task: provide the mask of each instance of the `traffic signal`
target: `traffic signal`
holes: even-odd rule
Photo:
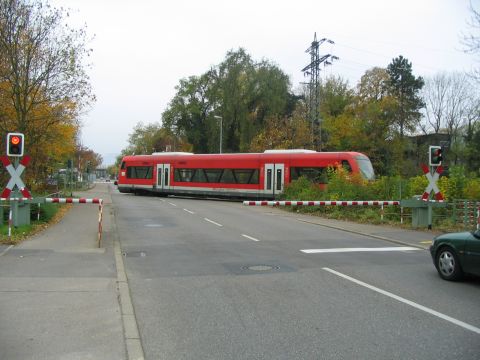
[[[7,136],[7,155],[10,156],[19,157],[23,156],[24,150],[24,134],[18,133],[8,133]]]
[[[443,159],[442,148],[439,146],[430,146],[429,149],[429,165],[432,166],[440,166],[442,163]]]

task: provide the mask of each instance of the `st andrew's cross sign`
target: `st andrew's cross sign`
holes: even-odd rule
[[[26,156],[20,161],[19,165],[15,168],[7,156],[0,156],[0,160],[7,170],[11,177],[7,185],[1,194],[1,198],[9,198],[11,193],[15,186],[16,186],[25,198],[31,198],[31,195],[21,178],[21,175],[30,161],[30,157]]]
[[[439,189],[437,185],[437,182],[441,173],[443,172],[443,169],[441,165],[437,167],[433,175],[431,174],[429,169],[427,165],[423,164],[422,165],[422,169],[429,182],[427,187],[424,192],[422,196],[422,200],[427,201],[429,200],[430,194],[433,191],[435,194],[435,199],[438,201],[443,201],[444,199],[442,194]]]

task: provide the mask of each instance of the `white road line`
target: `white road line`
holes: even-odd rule
[[[4,251],[0,253],[0,256],[2,256],[10,250],[14,245],[11,245],[7,247]]]
[[[242,236],[248,239],[258,242],[259,240],[253,237],[249,236],[245,234],[242,234]]]
[[[425,312],[454,324],[475,333],[480,334],[480,328],[478,328],[469,324],[446,315],[429,308],[386,291],[376,287],[368,284],[344,274],[336,271],[329,268],[324,267],[322,269],[331,273],[338,276],[374,291],[391,298]]]
[[[196,214],[194,212],[187,209],[182,209],[185,211],[191,214]]]
[[[175,207],[177,207],[177,205],[173,203],[169,202],[169,204]]]
[[[334,253],[357,252],[382,252],[401,251],[405,251],[422,250],[416,247],[408,247],[405,246],[401,247],[386,247],[364,248],[341,248],[319,249],[308,249],[300,250],[301,252],[309,254],[316,253]]]
[[[222,227],[223,227],[223,225],[216,222],[207,218],[204,218],[205,221],[206,219],[206,221],[211,223],[217,226]]]

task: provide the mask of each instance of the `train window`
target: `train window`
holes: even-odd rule
[[[233,172],[236,182],[236,183],[243,184],[259,184],[259,173],[258,169],[234,169]]]
[[[273,170],[269,169],[267,171],[267,190],[272,190],[272,171]]]
[[[207,177],[207,181],[211,183],[218,183],[222,174],[223,170],[224,169],[204,169],[206,177]]]
[[[192,178],[192,182],[199,182],[204,183],[202,182],[207,182],[207,178],[205,174],[204,169],[195,169],[194,174]]]
[[[124,160],[121,164],[121,169],[124,170],[125,170],[126,164]]]
[[[342,166],[344,169],[350,173],[352,172],[352,168],[350,164],[347,160],[342,160]]]
[[[164,171],[164,186],[169,186],[169,168],[165,168]]]
[[[230,183],[228,184],[236,183],[234,175],[231,169],[224,169],[220,180],[221,183]]]
[[[281,189],[282,191],[282,170],[280,169],[277,170],[276,186],[276,190],[280,191]]]
[[[174,174],[174,180],[178,182],[221,183],[236,184],[259,184],[259,169],[180,169],[176,168]]]
[[[153,171],[151,166],[129,166],[131,167],[127,167],[127,178],[134,179],[152,179]]]
[[[175,181],[184,182],[191,182],[194,174],[195,173],[195,169],[175,169],[175,171],[174,175]]]
[[[301,177],[305,177],[311,181],[317,183],[324,184],[328,183],[327,168],[323,167],[291,167],[291,181],[296,180]]]
[[[162,185],[162,169],[160,168],[158,168],[157,175],[157,185],[160,186]]]

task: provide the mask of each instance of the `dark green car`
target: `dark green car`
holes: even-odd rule
[[[431,256],[439,274],[443,279],[452,281],[461,279],[464,274],[470,274],[480,276],[480,229],[473,232],[464,232],[443,234],[434,238],[433,243],[430,249]]]

